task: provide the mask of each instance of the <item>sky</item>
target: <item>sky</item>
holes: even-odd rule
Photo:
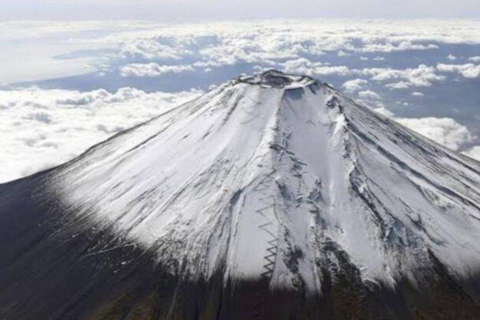
[[[222,83],[243,74],[254,74],[271,68],[291,73],[308,75],[329,83],[356,101],[386,115],[437,142],[480,161],[480,34],[479,5],[477,1],[318,1],[191,1],[109,0],[105,1],[47,0],[0,1],[0,140],[0,183],[23,177],[68,161],[92,146],[123,130],[147,120],[170,108],[194,98]]]
[[[186,22],[213,19],[229,20],[236,19],[335,18],[385,18],[389,19],[446,18],[455,19],[480,18],[480,3],[476,0],[461,0],[457,1],[445,0],[317,0],[204,0],[106,0],[99,1],[88,0],[0,0],[0,20],[59,20],[126,19]]]

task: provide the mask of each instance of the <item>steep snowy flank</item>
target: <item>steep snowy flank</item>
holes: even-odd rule
[[[118,235],[156,253],[158,262],[167,264],[173,260],[171,273],[181,272],[190,277],[210,275],[225,266],[225,278],[254,278],[263,274],[271,278],[272,286],[292,286],[298,276],[310,290],[322,292],[317,263],[327,259],[323,246],[334,244],[346,252],[360,269],[364,280],[385,282],[393,286],[396,278],[414,273],[428,265],[431,252],[454,273],[462,277],[480,269],[480,242],[476,241],[480,230],[480,165],[429,141],[364,107],[357,105],[326,85],[310,78],[285,75],[271,71],[255,77],[241,77],[193,101],[89,150],[86,154],[52,174],[51,187],[66,207],[76,206],[78,216],[86,218],[101,227],[112,227]]]
[[[3,305],[11,319],[30,310],[40,319],[91,314],[90,304],[138,297],[125,288],[142,284],[139,296],[147,295],[150,285],[167,290],[160,293],[165,318],[173,317],[174,309],[188,310],[186,319],[195,318],[196,312],[207,312],[205,318],[246,318],[231,310],[243,310],[237,303],[249,295],[233,294],[246,283],[253,283],[255,314],[264,316],[268,305],[278,305],[262,297],[265,292],[300,292],[303,298],[326,296],[321,305],[330,310],[343,310],[337,302],[346,300],[336,288],[347,288],[357,296],[367,296],[371,289],[416,292],[438,283],[447,287],[447,295],[458,294],[477,313],[476,304],[463,292],[480,293],[460,285],[478,276],[480,269],[480,163],[455,153],[352,101],[326,84],[308,77],[269,71],[259,75],[235,79],[195,100],[173,109],[144,124],[121,133],[89,150],[78,158],[57,168],[10,184],[0,185],[0,266],[6,271],[0,279],[0,313]],[[52,290],[58,298],[47,303],[39,297],[26,294],[27,287]],[[208,289],[185,290],[179,283],[200,284]],[[385,315],[407,320],[411,315],[385,311]],[[116,307],[111,307],[107,318],[123,317]],[[310,310],[287,301],[288,310]],[[192,292],[190,298],[183,296],[180,306],[178,300],[183,292]],[[322,311],[326,318],[331,318],[334,311]],[[259,290],[257,283],[266,284],[266,291]],[[412,294],[401,293],[403,299],[408,299]],[[104,288],[111,288],[120,298]]]

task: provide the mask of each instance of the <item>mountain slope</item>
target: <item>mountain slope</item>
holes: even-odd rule
[[[336,318],[397,318],[474,319],[478,314],[480,247],[480,164],[434,143],[352,101],[321,81],[271,71],[252,77],[240,77],[191,102],[171,110],[150,121],[107,140],[65,165],[0,187],[0,314],[6,319],[127,319],[155,319]]]

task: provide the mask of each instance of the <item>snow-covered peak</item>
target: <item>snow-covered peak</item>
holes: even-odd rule
[[[271,88],[292,89],[304,87],[315,84],[318,81],[308,76],[302,76],[287,74],[277,70],[269,70],[262,73],[251,76],[241,76],[236,80],[241,83],[247,83],[253,85],[259,85],[266,88]]]
[[[75,208],[75,214],[98,228],[110,228],[121,237],[157,254],[158,263],[169,267],[174,274],[183,273],[187,277],[208,277],[222,269],[226,279],[252,279],[265,276],[273,286],[290,287],[301,281],[309,292],[322,292],[321,269],[340,266],[339,253],[345,254],[361,272],[362,279],[394,286],[397,280],[406,277],[415,278],[416,270],[428,270],[433,255],[455,274],[463,276],[480,268],[480,244],[477,240],[480,229],[480,165],[424,138],[365,107],[358,105],[330,87],[309,77],[289,75],[276,71],[268,71],[259,75],[239,78],[230,85],[222,86],[193,101],[173,109],[150,121],[94,147],[77,159],[51,173],[51,187],[67,208]]]
[[[453,152],[356,103],[328,85],[310,78],[270,71],[260,75],[233,80],[192,101],[172,109],[147,122],[123,132],[94,147],[67,164],[0,187],[0,319],[127,319],[147,318],[264,319],[378,319],[413,319],[419,315],[434,319],[477,319],[480,309],[472,297],[480,297],[480,163]]]

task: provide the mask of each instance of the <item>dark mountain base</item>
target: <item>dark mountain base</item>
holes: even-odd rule
[[[243,282],[228,286],[222,291],[222,282],[219,278],[209,283],[174,283],[175,291],[166,281],[142,295],[133,295],[129,292],[106,300],[95,311],[88,315],[87,319],[286,319],[436,319],[480,319],[480,306],[457,285],[449,280],[444,283],[441,279],[433,280],[420,292],[406,281],[401,283],[397,291],[376,287],[367,288],[350,275],[342,274],[333,283],[329,278],[325,284],[324,296],[307,297],[297,290],[268,290],[265,282]]]

